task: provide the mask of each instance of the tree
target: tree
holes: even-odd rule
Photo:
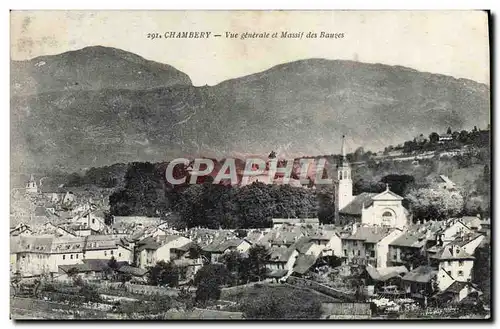
[[[476,248],[474,255],[475,259],[472,271],[473,275],[474,282],[477,283],[480,289],[484,294],[485,300],[490,300],[491,292],[491,244],[485,242],[485,244]]]
[[[108,275],[108,274],[112,276],[113,277],[115,276],[116,272],[118,269],[118,265],[116,260],[113,255],[108,262],[107,265],[105,272],[106,278]]]
[[[104,213],[104,221],[105,225],[111,226],[114,222],[114,217],[110,212],[106,211]]]
[[[210,264],[202,267],[196,274],[194,279],[194,283],[197,288],[195,299],[197,303],[205,304],[204,303],[210,300],[218,300],[220,297],[221,290],[220,286],[229,282],[231,277],[230,274],[225,266],[221,264]]]
[[[428,188],[423,188],[419,189],[413,189],[405,196],[409,203],[415,219],[418,220],[424,219],[425,220],[441,220],[459,215],[463,209],[463,199],[460,193],[447,190],[440,190]]]
[[[252,281],[256,279],[259,281],[263,279],[266,273],[266,263],[269,258],[269,253],[265,247],[259,245],[255,245],[250,248],[248,254],[249,254],[248,259],[249,268],[248,269],[249,277]]]
[[[179,277],[179,270],[172,262],[166,263],[165,261],[161,260],[154,265],[156,266],[150,267],[148,274],[148,280],[149,284],[156,286],[164,286],[175,287],[178,285]]]
[[[382,178],[381,182],[385,184],[389,184],[391,191],[401,196],[405,196],[408,190],[413,186],[415,182],[415,178],[410,175],[403,175],[391,174],[393,175],[388,175]]]
[[[256,294],[249,295],[244,298],[241,303],[241,311],[244,312],[246,319],[286,320],[301,319],[299,320],[310,319],[319,319],[321,315],[321,302],[316,296],[301,290],[293,289],[278,289],[264,286],[259,289]]]
[[[432,132],[429,136],[429,143],[432,144],[436,144],[439,140],[439,134],[435,133],[437,132]]]
[[[448,135],[451,135],[452,134],[452,130],[451,127],[448,127],[447,132]]]

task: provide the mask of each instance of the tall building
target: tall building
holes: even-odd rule
[[[401,229],[408,225],[409,212],[403,207],[402,202],[403,198],[391,191],[387,184],[385,192],[379,193],[370,193],[364,192],[358,195],[353,195],[352,169],[347,160],[345,144],[345,136],[343,136],[341,150],[342,155],[337,166],[337,178],[335,182],[335,220],[336,224],[345,224],[355,222],[368,225],[376,225]]]
[[[34,194],[38,193],[38,188],[35,180],[33,174],[31,174],[30,179],[26,185],[26,193],[34,193]]]
[[[353,199],[353,185],[351,175],[351,167],[348,161],[346,156],[345,143],[345,136],[342,137],[341,158],[339,163],[337,166],[337,187],[338,193],[339,209],[341,209],[348,205]]]

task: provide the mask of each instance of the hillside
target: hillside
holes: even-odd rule
[[[421,72],[401,67],[345,61],[310,59],[279,65],[266,71],[227,81],[211,87],[194,87],[187,76],[166,65],[150,62],[127,52],[101,47],[91,47],[74,52],[42,58],[47,64],[38,68],[53,67],[52,73],[20,75],[13,79],[13,84],[43,81],[43,87],[36,87],[37,93],[29,95],[16,93],[11,97],[11,156],[13,169],[51,167],[72,171],[79,168],[107,165],[118,162],[143,161],[161,161],[178,156],[200,155],[222,157],[238,154],[268,154],[269,150],[276,150],[282,156],[293,156],[338,153],[341,134],[349,135],[351,147],[364,146],[365,150],[379,150],[388,145],[411,139],[418,133],[443,132],[450,126],[455,130],[487,125],[489,121],[489,87],[473,81]],[[68,86],[70,79],[82,68],[86,68],[81,84]],[[136,79],[138,66],[152,78]],[[72,65],[68,58],[82,58],[79,65]],[[91,59],[88,53],[96,54]]]
[[[178,84],[185,85],[191,85],[191,80],[187,75],[171,66],[147,60],[137,55],[119,49],[98,46],[94,47],[87,47],[80,50],[67,52],[53,56],[42,56],[26,61],[11,61],[11,89],[12,95],[21,95],[51,92],[89,90],[97,90],[109,88],[122,89],[147,89],[159,87],[166,87]]]

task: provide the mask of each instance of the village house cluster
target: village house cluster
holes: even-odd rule
[[[362,268],[367,275],[364,284],[382,288],[393,287],[413,298],[421,298],[431,292],[435,295],[444,296],[460,301],[472,294],[481,294],[473,282],[474,251],[490,239],[490,220],[477,217],[450,218],[444,221],[412,222],[408,211],[402,204],[403,198],[390,190],[389,185],[383,193],[353,195],[351,167],[343,155],[337,171],[335,203],[335,215],[337,223],[349,221],[347,225],[321,224],[317,218],[273,218],[271,227],[248,230],[232,230],[197,228],[179,231],[172,228],[158,218],[115,216],[108,226],[105,219],[106,204],[87,197],[81,198],[74,193],[41,193],[33,177],[27,184],[25,192],[32,197],[36,197],[38,204],[30,218],[34,226],[19,221],[10,231],[10,256],[11,273],[25,277],[46,275],[55,279],[68,280],[68,275],[76,273],[88,279],[102,279],[106,277],[110,259],[115,258],[117,271],[132,276],[132,282],[145,284],[148,270],[159,261],[171,262],[180,269],[180,282],[189,282],[204,264],[221,262],[224,254],[235,250],[246,256],[253,246],[262,246],[267,250],[266,275],[258,280],[287,280],[290,276],[305,277],[324,259],[337,259],[343,268],[352,271]],[[441,176],[437,188],[455,189],[456,185],[447,178]],[[63,204],[73,202],[72,211],[64,210]]]

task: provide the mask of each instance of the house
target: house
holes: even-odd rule
[[[114,257],[118,261],[132,262],[133,256],[132,246],[123,236],[113,235],[91,235],[84,237],[86,238],[85,247],[85,259],[99,259],[108,260]]]
[[[202,251],[207,254],[209,259],[211,263],[216,263],[220,261],[223,254],[234,250],[242,253],[246,253],[250,248],[252,244],[248,240],[244,239],[230,239],[226,238],[224,239],[219,239],[206,246],[202,248]]]
[[[120,280],[120,276],[124,277],[129,276],[131,277],[131,282],[138,283],[144,283],[148,282],[146,276],[149,271],[149,270],[132,266],[128,265],[122,265],[116,270]]]
[[[437,244],[442,246],[446,245],[454,240],[457,235],[473,233],[473,230],[466,225],[460,220],[456,218],[445,220],[444,225],[441,229],[436,232],[436,240]]]
[[[93,274],[93,278],[100,280],[109,279],[115,270],[119,270],[123,266],[129,265],[129,262],[125,261],[116,261],[114,269],[110,267],[110,259],[106,260],[107,259],[84,259],[82,263],[89,267]]]
[[[134,251],[135,257],[134,263],[139,267],[146,268],[154,265],[159,261],[169,262],[183,256],[189,249],[191,240],[185,237],[177,235],[170,235],[168,236],[157,236],[156,238],[150,237],[144,239],[138,242]],[[182,250],[187,247],[186,251]]]
[[[299,254],[295,244],[288,247],[280,247],[276,246],[271,248],[268,259],[266,263],[266,268],[268,272],[267,277],[272,278],[279,279],[288,277],[293,271],[294,265],[296,260]]]
[[[73,220],[74,224],[79,224],[90,229],[95,232],[102,232],[106,230],[107,229],[107,225],[105,225],[104,220],[103,218],[98,218],[92,210],[88,210],[76,216]]]
[[[90,280],[95,278],[95,273],[87,264],[83,263],[68,265],[58,265],[58,274],[56,277],[56,281],[70,282],[75,277],[79,277],[85,280]]]
[[[56,238],[52,241],[52,245],[50,259],[50,272],[58,272],[59,266],[64,265],[72,265],[81,263],[84,257],[85,238],[81,237],[60,237]]]
[[[156,250],[162,245],[154,239],[150,238],[147,238],[137,243],[134,249],[134,259],[133,264],[139,267],[143,268],[147,268],[156,265]]]
[[[450,134],[441,134],[443,135],[439,135],[439,139],[438,142],[441,143],[445,143],[449,142],[453,140],[453,136]]]
[[[475,258],[466,252],[464,247],[461,247],[457,244],[451,244],[440,248],[440,250],[434,255],[430,257],[431,264],[435,266],[437,265],[439,270],[445,270],[454,281],[466,282],[472,279],[472,270]],[[438,281],[443,278],[438,277]]]
[[[28,225],[23,223],[20,223],[13,227],[10,227],[10,236],[27,235],[32,235],[33,233],[32,229]]]
[[[445,289],[439,292],[432,297],[440,304],[449,303],[459,303],[464,300],[464,299],[473,295],[477,298],[483,293],[475,285],[469,282],[463,282],[455,281]]]
[[[323,256],[332,256],[334,255],[338,257],[342,257],[342,241],[339,232],[335,230],[329,230],[322,228],[313,234],[314,235],[309,236],[311,242],[321,247],[321,251]]]
[[[438,271],[434,268],[430,266],[424,265],[416,268],[406,274],[402,278],[403,286],[405,291],[413,298],[422,298],[431,295],[435,290],[434,284]]]
[[[407,231],[390,243],[388,253],[388,266],[395,266],[402,265],[406,266],[411,270],[421,265],[424,265],[428,262],[425,254],[425,249],[427,241],[425,235],[421,233],[413,231]]]
[[[400,283],[402,276],[409,272],[405,266],[395,266],[380,268],[376,268],[368,264],[365,269],[367,276],[367,284],[369,285],[373,284],[375,286],[385,285],[395,283]]]
[[[11,273],[19,273],[23,276],[32,276],[39,275],[51,272],[51,259],[50,261],[53,236],[48,235],[40,236],[20,236],[10,237],[10,253]]]
[[[431,174],[431,175],[427,177],[427,181],[431,184],[431,186],[439,190],[443,190],[456,191],[457,189],[457,185],[452,181],[447,176],[438,174]]]
[[[383,267],[387,266],[387,257],[389,250],[389,244],[403,233],[401,230],[397,229],[384,228],[376,226],[364,226],[358,227],[354,223],[351,234],[342,238],[342,244],[344,263],[354,265],[365,265],[369,264],[375,267]]]

